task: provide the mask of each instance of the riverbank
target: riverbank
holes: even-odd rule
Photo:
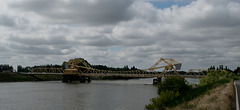
[[[62,75],[45,75],[47,74],[41,75],[36,75],[24,74],[12,72],[0,72],[0,82],[16,82],[33,81],[51,81],[62,80]],[[109,76],[103,76],[101,77],[90,77],[94,80],[125,80],[134,79],[138,79],[140,78],[125,77]]]
[[[232,109],[233,103],[235,95],[234,94],[234,90],[233,81],[229,82],[231,83],[227,83],[210,90],[196,98],[188,102],[186,102],[173,108],[169,108],[169,110],[187,110],[185,109],[192,110],[204,110],[208,109],[213,110],[228,110]]]
[[[146,105],[145,108],[149,110],[165,109],[169,109],[173,108],[173,110],[177,110],[181,109],[184,110],[188,109],[195,110],[214,109],[212,110],[218,109],[223,110],[232,108],[232,104],[234,97],[234,93],[233,82],[231,81],[237,80],[240,78],[231,72],[226,71],[222,70],[224,71],[217,71],[209,72],[206,74],[208,75],[203,78],[201,78],[200,83],[196,85],[186,85],[186,82],[180,77],[175,76],[175,78],[173,77],[166,77],[165,81],[159,83],[158,87],[158,91],[159,96],[150,100],[150,104]],[[178,108],[175,107],[178,106]]]
[[[1,72],[0,75],[0,82],[17,82],[32,81],[50,81],[61,80],[62,78],[62,76],[60,75],[27,75],[18,73],[10,72]]]

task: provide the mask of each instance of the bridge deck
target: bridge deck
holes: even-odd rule
[[[21,72],[21,74],[32,75],[63,75],[63,73],[51,73],[41,72],[43,73],[37,72]]]
[[[118,74],[102,73],[83,73],[85,74],[80,74],[78,75],[91,76],[112,76],[127,77],[147,77],[145,78],[152,77],[156,77],[159,75],[155,74]],[[30,72],[28,73],[23,73],[21,74],[34,75],[63,75],[63,73],[46,73],[44,72],[40,73]],[[186,78],[201,78],[205,77],[205,75],[179,75]],[[177,76],[175,75],[162,75],[158,77],[173,76]]]

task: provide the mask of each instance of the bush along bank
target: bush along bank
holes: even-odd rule
[[[180,104],[185,103],[205,93],[210,90],[230,82],[235,79],[239,79],[237,76],[230,72],[226,71],[222,70],[224,71],[213,71],[209,72],[207,76],[201,79],[199,84],[194,87],[191,85],[187,84],[186,80],[182,77],[180,76],[168,77],[167,76],[165,81],[159,83],[158,87],[158,91],[157,91],[159,96],[150,100],[150,104],[146,105],[145,108],[145,109],[150,110],[163,110],[165,109],[174,107]]]

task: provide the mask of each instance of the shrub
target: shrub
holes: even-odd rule
[[[208,73],[206,77],[202,78],[200,81],[199,86],[202,86],[208,84],[213,83],[217,81],[225,79],[230,80],[239,79],[234,73],[226,71],[227,70],[223,70],[221,71],[212,71]]]
[[[169,106],[172,105],[172,104],[176,98],[180,95],[179,92],[176,92],[167,90],[165,91],[161,91],[160,95],[158,97],[154,98],[153,97],[150,101],[150,104],[149,104],[144,107],[148,110],[159,110],[164,109]]]
[[[159,83],[158,88],[158,94],[160,95],[162,91],[166,91],[167,90],[175,92],[179,92],[181,94],[188,92],[191,88],[192,87],[188,85],[186,79],[185,81],[184,77],[176,76],[168,76],[170,77],[166,77],[164,81]]]
[[[185,79],[183,77],[177,76],[166,77],[164,81],[159,83],[158,87],[158,91],[157,91],[159,95],[157,98],[153,98],[150,100],[150,104],[149,104],[144,107],[148,110],[159,110],[164,109],[167,107],[172,107],[182,103],[193,99],[199,96],[209,90],[214,88],[218,86],[229,82],[234,79],[239,79],[237,76],[230,72],[226,71],[211,71],[213,72],[209,72],[208,75],[200,80],[200,84],[195,88],[193,88],[187,84]]]
[[[164,81],[159,83],[158,88],[158,92],[159,96],[150,100],[150,104],[146,105],[145,108],[149,110],[159,110],[167,108],[165,107],[170,107],[175,105],[179,102],[176,102],[177,98],[181,95],[179,94],[185,94],[189,92],[191,88],[188,84],[187,86],[186,80],[182,77],[178,76],[168,76],[170,77],[166,77]]]

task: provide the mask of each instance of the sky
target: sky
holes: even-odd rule
[[[30,66],[48,64],[60,64],[73,58],[83,58],[91,64],[98,65],[98,64],[105,65],[112,67],[134,66],[140,69],[146,69],[150,67],[161,58],[170,58],[174,59],[182,64],[182,70],[195,69],[206,69],[212,65],[225,65],[232,69],[240,66],[240,0],[0,0],[0,64],[9,64],[16,68],[17,65]]]

